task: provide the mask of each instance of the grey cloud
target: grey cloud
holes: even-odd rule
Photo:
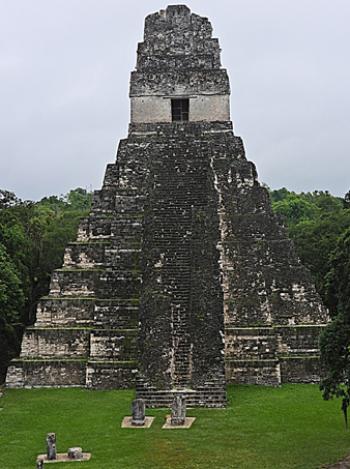
[[[129,116],[128,89],[129,73],[135,67],[137,41],[142,40],[144,16],[165,7],[166,3],[156,0],[142,1],[91,0],[9,0],[2,2],[0,24],[0,120],[0,187],[15,191],[20,197],[36,199],[52,193],[62,193],[77,186],[99,188],[106,163],[114,160],[117,141],[126,135]],[[244,138],[248,158],[257,164],[260,179],[274,188],[284,186],[294,190],[329,189],[333,194],[343,195],[349,188],[349,97],[350,67],[348,61],[350,2],[346,0],[296,0],[292,2],[285,0],[193,0],[186,3],[195,12],[209,17],[223,49],[223,64],[229,71],[232,93],[232,116],[236,133]]]

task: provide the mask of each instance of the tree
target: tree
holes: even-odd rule
[[[324,376],[321,382],[320,388],[326,400],[337,397],[342,399],[342,410],[344,414],[345,421],[347,426],[347,411],[350,401],[350,228],[348,228],[338,241],[336,249],[333,254],[331,262],[331,268],[327,276],[327,284],[328,302],[331,306],[336,317],[327,327],[321,337],[320,345],[321,355],[321,362],[324,372]]]
[[[350,190],[345,194],[344,201],[344,208],[349,209],[350,209]]]
[[[82,211],[87,210],[90,208],[92,200],[92,194],[81,188],[76,188],[78,189],[72,190],[67,194],[67,201],[71,208],[75,210],[79,210]]]
[[[319,208],[313,203],[309,201],[302,197],[292,194],[290,194],[282,200],[273,203],[273,208],[276,213],[283,217],[287,220],[288,224],[293,225],[303,220],[312,219],[316,218],[319,214]]]
[[[0,188],[0,209],[8,207],[15,205],[19,203],[19,200],[14,193],[11,192],[6,190],[1,190]]]
[[[19,342],[14,328],[14,324],[19,321],[21,312],[24,304],[24,297],[21,282],[15,266],[8,255],[4,246],[0,243],[0,383],[2,377],[4,377],[5,371],[10,359],[18,354]]]

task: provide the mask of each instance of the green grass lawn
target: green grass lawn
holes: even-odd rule
[[[333,462],[350,452],[350,432],[345,431],[341,414],[339,410],[340,401],[324,402],[317,387],[312,385],[286,385],[280,388],[271,388],[252,386],[229,386],[229,406],[225,409],[190,409],[187,415],[198,417],[190,430],[161,430],[166,410],[150,410],[147,414],[157,416],[150,429],[120,429],[122,417],[130,414],[130,405],[134,395],[133,391],[90,391],[81,389],[23,390],[6,390],[4,397],[0,399],[0,469],[35,469],[36,454],[45,452],[45,437],[47,432],[56,432],[58,452],[65,452],[69,446],[82,446],[83,450],[92,452],[92,458],[89,462],[59,464],[53,468],[120,469],[150,469],[161,468],[192,469],[197,468],[224,469],[229,468],[250,469],[318,468],[324,464]]]

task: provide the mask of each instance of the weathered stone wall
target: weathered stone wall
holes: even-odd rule
[[[225,341],[225,354],[227,358],[231,358],[236,360],[253,359],[257,360],[261,359],[268,360],[275,359],[278,348],[278,342],[276,332],[273,328],[252,328],[226,328]]]
[[[14,360],[9,368],[6,382],[6,386],[10,388],[27,387],[65,387],[84,386],[86,378],[86,361],[81,360],[37,360]]]
[[[90,356],[92,360],[103,359],[110,359],[115,361],[119,360],[123,361],[128,360],[134,360],[137,356],[137,330],[133,329],[129,330],[117,330],[113,329],[107,330],[102,329],[100,330],[96,330],[91,333],[90,342]]]
[[[189,121],[199,122],[202,121],[222,121],[229,120],[230,116],[229,99],[229,95],[214,95],[210,96],[204,95],[198,95],[189,97]],[[136,123],[145,123],[172,122],[171,107],[171,99],[162,97],[152,96],[131,97],[131,122]],[[185,94],[177,93],[182,96],[186,96]]]
[[[258,359],[231,360],[227,358],[226,363],[226,377],[228,383],[241,384],[249,384],[264,385],[277,386],[281,384],[281,375],[280,364],[278,360]]]
[[[33,328],[27,328],[23,338],[22,344],[21,357],[25,358],[30,357],[47,358],[54,357],[58,358],[63,357],[70,358],[83,357],[87,357],[89,352],[89,337],[90,329],[66,328],[43,328],[35,327]]]
[[[205,96],[198,95],[190,99],[189,112],[189,120],[195,122],[206,121],[210,122],[217,121],[226,121],[230,119],[230,102],[229,95],[225,95]]]
[[[59,326],[63,327],[76,326],[80,326],[87,327],[92,325],[94,317],[94,311],[95,303],[94,298],[73,298],[71,297],[65,298],[48,297],[41,299],[38,305],[36,327],[55,327]]]
[[[58,269],[53,273],[50,286],[50,294],[53,296],[67,296],[78,297],[95,296],[95,284],[100,274],[100,270],[96,269]]]
[[[171,103],[170,99],[164,99],[163,97],[145,96],[139,96],[137,97],[132,97],[130,101],[130,120],[135,123],[142,122],[148,122],[152,123],[159,122],[172,122],[171,109]]]
[[[114,363],[110,360],[104,361],[96,361],[90,360],[86,370],[86,381],[85,383],[86,387],[96,389],[120,389],[134,387],[135,385],[135,379],[137,371],[137,362],[119,362]]]
[[[308,354],[318,354],[319,348],[319,337],[324,325],[310,324],[305,325],[291,326],[276,326],[275,329],[279,339],[279,353],[284,355],[295,354],[300,356],[305,353]]]
[[[192,96],[201,96],[229,95],[230,91],[228,76],[226,69],[208,69],[202,66],[194,67],[194,63],[190,62],[192,66],[176,67],[172,68],[168,65],[157,69],[150,68],[139,71],[132,72],[130,86],[130,97],[144,96],[155,97],[166,99],[171,97]]]
[[[227,327],[225,336],[226,380],[231,383],[240,383],[261,384],[266,379],[265,384],[277,385],[282,383],[295,382],[318,382],[320,378],[319,359],[319,336],[324,325],[277,326],[268,327],[241,327],[237,328]]]
[[[319,356],[317,355],[306,355],[298,357],[296,356],[284,357],[280,358],[281,376],[281,383],[318,383],[320,380],[321,372]]]
[[[104,328],[108,327],[114,329],[121,329],[130,328],[134,330],[138,328],[139,316],[139,301],[138,298],[129,300],[121,299],[114,299],[96,300],[93,319],[95,327],[100,327]]]

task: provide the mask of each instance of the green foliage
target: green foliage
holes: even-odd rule
[[[289,224],[292,225],[304,220],[313,219],[317,217],[320,211],[320,210],[316,205],[301,197],[290,194],[285,198],[273,203],[273,208],[275,212],[284,218],[287,219]]]
[[[315,284],[325,303],[330,308],[332,316],[337,313],[337,305],[331,302],[328,292],[329,274],[331,267],[331,261],[338,242],[342,235],[350,226],[350,211],[347,206],[345,199],[333,196],[326,191],[315,191],[311,193],[296,194],[283,188],[271,192],[272,206],[275,213],[282,217],[288,229],[289,235],[294,241],[299,256],[303,264],[309,268],[313,276]]]
[[[345,397],[349,394],[350,388],[350,322],[340,313],[327,327],[321,337],[320,343],[322,363],[326,373],[323,379],[320,387],[323,392],[323,396],[327,400],[333,397]]]
[[[89,210],[90,207],[92,202],[92,193],[90,192],[85,191],[87,190],[80,188],[76,188],[78,189],[72,190],[67,194],[67,202],[71,207],[72,209],[77,210],[84,211]]]
[[[327,302],[333,311],[344,315],[350,321],[350,228],[348,228],[340,238],[337,243],[336,247],[332,254],[330,262],[330,269],[326,277],[327,295]]]
[[[11,359],[17,356],[20,350],[20,341],[14,325],[7,323],[3,317],[0,317],[0,383],[5,379],[6,373],[6,369]]]
[[[342,400],[342,409],[347,424],[347,411],[350,401],[350,229],[347,229],[338,241],[336,248],[333,253],[330,263],[330,269],[327,275],[327,293],[328,303],[337,314],[335,318],[322,335],[320,344],[322,365],[325,373],[320,386],[323,393],[323,397],[327,400],[333,397],[340,397]]]
[[[24,296],[21,287],[21,283],[14,264],[8,255],[4,246],[0,244],[0,317],[2,318],[7,322],[13,322],[18,321],[20,312],[24,303]]]
[[[20,280],[14,264],[7,253],[4,246],[0,243],[0,383],[5,374],[5,369],[10,359],[14,357],[18,352],[19,343],[14,328],[12,324],[19,321],[21,311],[24,304],[24,297]]]

